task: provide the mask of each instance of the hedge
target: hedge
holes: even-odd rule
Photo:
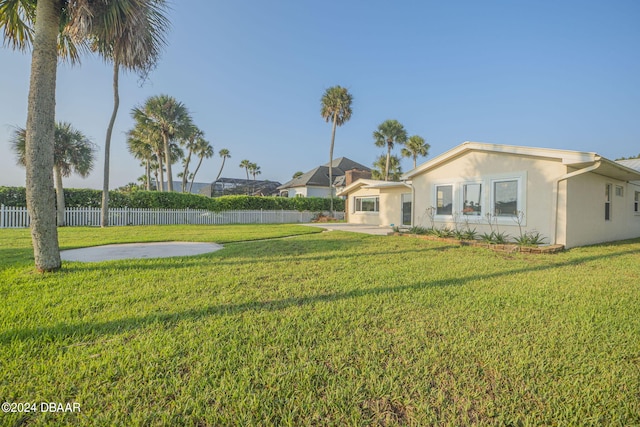
[[[328,211],[330,207],[330,200],[326,198],[311,197],[305,198],[269,197],[237,195],[212,198],[200,195],[151,191],[138,191],[127,193],[116,191],[109,191],[110,200],[109,206],[113,208],[147,208],[170,209],[205,209],[213,211],[234,210],[273,210],[322,211]],[[89,189],[64,189],[66,207],[101,207],[102,191]],[[13,206],[22,207],[26,206],[26,193],[24,187],[0,187],[0,204],[7,206]],[[344,199],[334,198],[334,211],[344,211]]]

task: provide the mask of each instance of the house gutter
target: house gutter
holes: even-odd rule
[[[553,231],[553,242],[550,244],[556,244],[557,240],[558,222],[558,216],[559,194],[559,188],[560,182],[567,180],[576,176],[581,175],[585,173],[591,172],[597,169],[601,166],[601,160],[597,160],[593,165],[578,170],[570,173],[565,174],[557,179],[555,185],[555,193],[553,212],[554,212]]]

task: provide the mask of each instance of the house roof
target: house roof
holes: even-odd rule
[[[387,188],[410,187],[407,183],[403,182],[393,181],[388,181],[368,179],[358,179],[337,193],[337,196],[345,196],[359,188],[371,188],[380,189]]]
[[[618,160],[616,162],[624,166],[635,170],[640,171],[640,158],[636,158],[634,159]]]
[[[329,163],[319,166],[309,171],[298,177],[293,179],[282,185],[277,189],[283,189],[295,187],[314,186],[329,187]],[[339,186],[344,185],[344,176],[346,171],[355,169],[367,171],[371,170],[367,167],[345,157],[341,157],[333,160],[332,165],[332,173],[334,180],[334,186]]]
[[[579,169],[593,165],[597,165],[593,172],[599,174],[626,181],[635,180],[640,180],[640,171],[605,158],[594,152],[583,152],[566,150],[518,146],[473,142],[465,142],[426,162],[402,175],[401,180],[407,180],[426,172],[456,157],[471,151],[480,151],[528,156],[559,160],[564,164]]]

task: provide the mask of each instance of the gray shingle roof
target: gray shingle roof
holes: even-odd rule
[[[313,186],[329,187],[329,163],[325,164],[326,165],[319,166],[288,182],[278,187],[279,190],[294,187]],[[332,174],[334,178],[334,185],[341,185],[344,181],[344,176],[346,171],[354,169],[370,171],[370,168],[345,157],[340,157],[332,161]]]

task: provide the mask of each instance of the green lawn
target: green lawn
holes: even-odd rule
[[[575,249],[555,255],[498,254],[487,250],[396,236],[370,236],[340,232],[318,233],[314,228],[275,225],[267,226],[181,226],[60,229],[62,248],[131,241],[186,240],[223,242],[222,251],[194,257],[116,261],[99,263],[65,263],[61,273],[35,274],[28,230],[0,230],[0,401],[5,402],[78,402],[82,412],[63,414],[0,414],[1,425],[233,425],[640,425],[640,240]],[[250,241],[296,235],[292,238]]]

